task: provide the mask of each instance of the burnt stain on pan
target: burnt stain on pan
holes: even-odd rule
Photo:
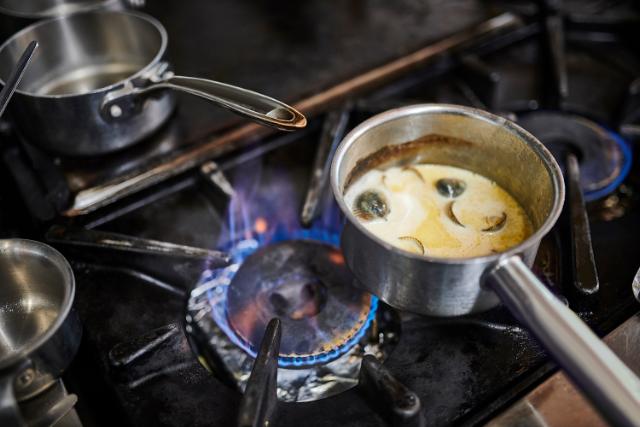
[[[425,147],[436,146],[443,146],[448,145],[457,147],[468,147],[472,145],[471,142],[457,138],[436,134],[428,134],[411,141],[399,144],[392,144],[385,146],[371,154],[357,161],[355,165],[347,177],[343,191],[347,190],[353,182],[370,170],[406,164],[408,165],[422,162],[429,159],[418,157]]]

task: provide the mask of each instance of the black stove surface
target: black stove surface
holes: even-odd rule
[[[164,279],[160,266],[141,267],[110,257],[68,253],[77,279],[76,305],[85,329],[80,353],[65,376],[67,388],[79,395],[78,412],[85,426],[121,425],[234,426],[242,393],[213,365],[214,374],[203,368],[183,332],[186,300],[190,288],[199,279],[196,273],[180,269],[172,280]],[[612,132],[629,147],[637,136],[638,102],[630,88],[640,75],[640,57],[629,43],[626,24],[615,26],[621,20],[585,22],[592,15],[572,15],[573,24],[566,26],[566,65],[569,87],[568,95],[559,100],[550,76],[542,25],[526,14],[531,12],[527,2],[513,2],[531,23],[464,56],[444,59],[353,103],[349,127],[389,107],[419,102],[442,102],[478,106],[518,120],[534,110],[557,111],[579,115]],[[397,379],[419,396],[427,425],[481,425],[556,369],[543,350],[504,308],[498,307],[480,315],[446,319],[396,313],[400,320],[399,339],[383,364]],[[572,277],[568,218],[564,218],[542,244],[534,270],[601,336],[609,332],[638,309],[630,287],[639,263],[633,249],[640,237],[638,192],[640,172],[629,151],[624,151],[617,188],[607,188],[588,204],[593,246],[601,288],[589,296],[575,288]],[[136,200],[88,216],[80,226],[209,249],[219,249],[221,240],[229,233],[229,199],[196,173],[186,173],[140,195]],[[267,212],[267,220],[285,222],[290,229],[301,229],[297,218],[308,187],[311,167],[321,133],[323,117],[313,118],[307,130],[293,134],[275,136],[261,141],[245,151],[216,160],[234,187],[249,185],[253,194],[260,194],[260,204],[247,209],[251,225],[258,219],[255,212]],[[328,398],[307,402],[279,402],[273,426],[318,425],[380,426],[389,423],[377,407],[356,387]],[[324,213],[336,209],[327,190],[322,203]],[[329,220],[331,232],[339,232],[340,221]]]

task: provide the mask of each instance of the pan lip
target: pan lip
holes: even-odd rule
[[[4,7],[0,5],[0,14],[4,14],[11,17],[26,19],[44,19],[53,18],[59,16],[65,16],[76,13],[82,13],[86,11],[100,10],[102,8],[118,5],[119,0],[95,0],[90,6],[86,6],[86,9],[80,9],[75,12],[56,14],[47,13],[42,11],[36,12],[24,12]]]
[[[14,238],[0,239],[0,253],[4,251],[2,247],[9,246],[26,249],[35,248],[43,252],[45,256],[59,268],[66,281],[64,298],[61,304],[61,308],[55,320],[43,334],[29,342],[16,353],[3,359],[0,359],[0,369],[10,367],[36,351],[50,340],[60,329],[69,316],[72,309],[75,298],[75,277],[72,269],[67,259],[56,249],[42,242],[28,239]]]
[[[433,263],[456,265],[465,264],[494,264],[502,260],[522,253],[532,246],[536,245],[551,229],[557,221],[561,213],[565,197],[565,191],[564,182],[561,170],[555,159],[548,149],[530,133],[510,120],[476,108],[452,104],[425,103],[406,106],[389,110],[374,116],[361,123],[345,136],[336,149],[331,165],[330,175],[331,187],[336,201],[347,221],[366,237],[388,251],[406,258]],[[525,142],[541,159],[551,178],[554,192],[554,200],[550,211],[542,225],[535,230],[529,237],[517,245],[499,253],[474,257],[463,257],[449,258],[415,254],[392,245],[367,230],[361,222],[357,220],[345,202],[343,191],[339,182],[339,171],[345,154],[360,137],[371,130],[388,122],[408,116],[417,115],[426,113],[439,114],[455,114],[486,121],[498,126],[505,126],[509,132],[513,133]]]
[[[148,72],[160,62],[164,56],[168,45],[168,35],[166,30],[159,20],[145,13],[134,11],[104,10],[90,10],[56,17],[39,21],[25,28],[14,34],[0,46],[0,53],[4,50],[17,38],[41,26],[51,24],[57,21],[77,19],[87,15],[118,15],[132,17],[146,22],[152,25],[156,30],[160,36],[161,42],[154,57],[143,67],[126,78],[106,86],[101,87],[93,90],[79,93],[74,93],[53,95],[45,94],[38,94],[20,89],[16,89],[16,93],[22,96],[39,99],[62,99],[87,96],[99,94],[105,94],[121,87],[127,83],[143,75]],[[0,76],[0,84],[5,85],[4,81]]]

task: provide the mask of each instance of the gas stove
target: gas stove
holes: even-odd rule
[[[94,175],[64,159],[51,161],[71,184],[69,193],[101,197],[100,190],[118,188],[85,210],[64,207],[44,221],[21,218],[20,194],[25,182],[3,196],[17,207],[2,214],[2,224],[16,236],[28,230],[61,250],[72,263],[77,283],[76,306],[85,329],[80,352],[63,378],[66,388],[79,397],[75,408],[83,425],[251,426],[344,425],[508,425],[510,411],[555,379],[556,366],[526,330],[501,306],[478,315],[449,318],[430,318],[396,310],[355,287],[338,247],[343,220],[326,183],[332,151],[347,131],[370,116],[395,107],[419,103],[444,103],[468,105],[494,112],[517,122],[549,147],[565,171],[568,195],[562,219],[542,243],[533,271],[601,337],[614,331],[612,342],[639,309],[631,287],[639,263],[632,249],[640,237],[638,190],[640,184],[633,146],[640,135],[640,56],[635,48],[640,11],[622,2],[591,2],[578,8],[571,2],[515,2],[457,5],[467,11],[465,29],[377,68],[375,80],[366,70],[324,91],[320,86],[300,103],[316,113],[305,130],[289,134],[263,134],[245,139],[256,129],[250,126],[207,140],[177,136],[173,141],[185,142],[178,156],[163,156],[163,134],[184,124],[181,111],[156,140],[134,150],[95,164]],[[41,201],[28,194],[26,203],[40,212]],[[14,163],[12,178],[19,181],[27,177]],[[302,96],[295,85],[289,96]],[[8,162],[17,153],[5,151]]]

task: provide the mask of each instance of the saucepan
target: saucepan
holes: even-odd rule
[[[30,141],[49,151],[65,155],[96,155],[114,151],[131,145],[151,134],[167,120],[175,105],[174,90],[198,96],[263,124],[283,130],[294,130],[306,126],[306,118],[295,109],[275,99],[245,89],[206,79],[176,76],[164,58],[168,40],[167,33],[159,21],[145,14],[135,12],[102,10],[73,14],[35,23],[14,35],[0,47],[0,82],[4,83],[12,67],[29,42],[36,40],[40,47],[15,94],[11,107],[14,118],[20,131]]]
[[[533,334],[603,414],[615,425],[634,426],[640,419],[640,381],[573,311],[556,298],[530,270],[542,237],[551,230],[561,211],[564,198],[564,187],[562,174],[552,155],[536,138],[510,121],[483,111],[462,106],[427,104],[406,107],[385,112],[362,123],[345,137],[336,151],[331,170],[332,189],[346,220],[340,241],[346,260],[360,286],[396,308],[432,316],[455,316],[475,313],[489,309],[502,302]],[[372,234],[360,223],[344,200],[344,193],[354,177],[372,167],[383,167],[411,162],[443,164],[460,167],[490,178],[509,192],[524,207],[536,231],[522,243],[504,252],[481,257],[453,259],[414,254],[395,247]],[[430,134],[442,135],[436,142],[424,144],[410,143]]]
[[[0,426],[18,426],[24,424],[17,402],[32,398],[52,386],[76,354],[80,342],[81,326],[76,312],[72,308],[75,290],[74,276],[69,264],[59,252],[49,246],[39,242],[20,239],[0,240]],[[56,411],[71,409],[56,407]]]

